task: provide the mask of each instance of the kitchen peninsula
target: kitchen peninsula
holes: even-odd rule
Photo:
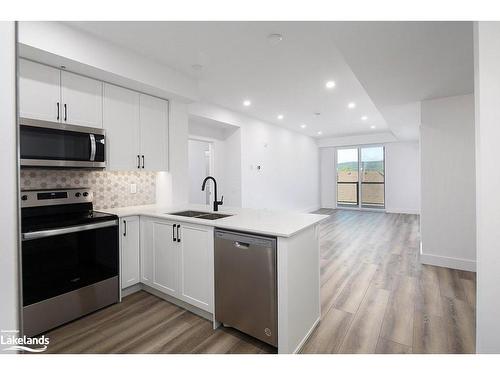
[[[323,215],[238,208],[221,208],[218,214],[229,216],[213,220],[172,214],[191,212],[213,213],[207,205],[189,205],[166,207],[155,205],[146,205],[111,209],[105,211],[120,216],[121,276],[122,291],[124,295],[143,289],[201,315],[214,322],[214,330],[220,325],[215,318],[214,255],[214,229],[232,230],[242,233],[277,238],[276,262],[278,353],[297,353],[320,320],[319,223],[328,217]]]

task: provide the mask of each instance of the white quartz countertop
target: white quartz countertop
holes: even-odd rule
[[[211,206],[186,204],[188,205],[176,206],[148,205],[98,210],[122,217],[139,215],[159,218],[173,221],[190,223],[204,225],[233,230],[256,233],[280,237],[290,237],[302,230],[310,226],[318,223],[328,218],[327,215],[312,214],[286,211],[275,211],[264,209],[256,209],[225,207],[219,207],[218,213],[233,215],[228,217],[215,220],[210,220],[171,215],[171,213],[182,211],[191,210],[201,211],[209,213],[213,213]]]

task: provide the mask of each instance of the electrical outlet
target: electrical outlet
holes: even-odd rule
[[[135,183],[131,183],[133,184],[130,184],[130,193],[132,194],[136,194],[137,192],[137,185]]]

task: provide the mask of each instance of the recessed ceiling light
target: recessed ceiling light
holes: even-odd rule
[[[370,127],[371,129],[375,129],[377,127],[375,125],[371,125]]]
[[[364,121],[368,120],[368,117],[365,115],[361,117],[361,120]]]
[[[278,120],[282,120],[284,117],[285,116],[281,114],[280,113],[277,117]]]
[[[318,135],[322,135],[322,131],[318,131],[317,133]]]
[[[331,89],[335,87],[336,85],[337,84],[333,81],[327,81],[325,85],[327,87],[325,88]]]
[[[302,124],[299,126],[303,129],[304,129],[308,126],[306,124]]]
[[[251,101],[249,100],[244,100],[243,103],[243,105],[247,107],[251,105]]]
[[[354,109],[356,107],[356,103],[354,102],[349,102],[347,106],[349,109]]]
[[[273,34],[268,35],[267,40],[268,38],[268,42],[272,45],[276,45],[280,43],[283,39],[283,37],[282,35],[277,33],[273,33]]]

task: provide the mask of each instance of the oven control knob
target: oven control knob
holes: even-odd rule
[[[75,193],[76,198],[77,197],[80,197],[81,193],[79,192]]]
[[[22,195],[21,198],[21,200],[26,201],[28,198],[28,196],[26,195]]]
[[[86,197],[90,194],[87,192],[83,192],[83,196]]]

